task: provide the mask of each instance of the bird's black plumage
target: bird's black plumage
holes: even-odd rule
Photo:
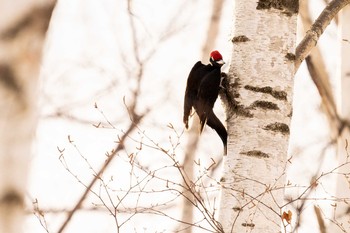
[[[218,96],[219,91],[220,87],[221,77],[221,66],[225,63],[222,61],[222,57],[219,52],[215,51],[211,52],[210,64],[206,65],[203,64],[199,61],[195,64],[190,73],[188,77],[184,101],[184,113],[183,120],[186,128],[188,128],[188,120],[191,113],[192,106],[194,108],[200,120],[200,132],[202,132],[205,124],[206,124],[215,130],[218,134],[223,142],[226,154],[227,138],[227,133],[226,129],[219,119],[216,116],[213,111],[214,104]]]

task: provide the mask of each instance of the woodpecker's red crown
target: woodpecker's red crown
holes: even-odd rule
[[[210,53],[210,57],[215,61],[222,60],[223,59],[221,54],[216,50],[215,50]]]

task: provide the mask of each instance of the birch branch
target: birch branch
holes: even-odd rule
[[[342,123],[337,113],[336,107],[334,102],[333,101],[333,97],[332,95],[327,88],[327,86],[324,81],[321,77],[322,76],[316,67],[317,67],[314,63],[313,59],[311,56],[307,56],[305,60],[311,77],[314,83],[317,88],[322,100],[323,106],[328,117],[332,133],[333,138],[336,138],[339,134],[342,127]]]
[[[322,106],[325,113],[328,119],[330,127],[332,138],[335,138],[338,134],[341,123],[339,120],[334,99],[329,80],[329,76],[326,70],[325,64],[322,55],[318,46],[316,46],[310,53],[310,54],[306,59],[307,66],[311,77],[318,90],[319,93],[322,100]],[[309,1],[301,1],[300,8],[300,14],[304,28],[304,29],[312,27],[312,20],[309,13]]]
[[[325,29],[340,10],[350,3],[350,0],[332,0],[326,7],[319,16],[311,27],[307,32],[306,35],[296,48],[295,69],[296,72],[300,66],[302,62],[310,52],[316,45],[320,37],[323,33]]]
[[[325,223],[323,219],[321,211],[319,207],[315,206],[314,207],[314,211],[316,215],[317,219],[317,220],[319,224],[320,233],[327,233]]]

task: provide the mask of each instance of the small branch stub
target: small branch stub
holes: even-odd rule
[[[296,55],[292,53],[287,53],[285,57],[289,60],[291,61],[295,61],[296,57]]]

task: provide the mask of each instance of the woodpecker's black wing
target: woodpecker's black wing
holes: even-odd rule
[[[213,111],[213,108],[219,92],[221,79],[221,73],[220,68],[216,68],[207,74],[202,80],[198,90],[197,99],[198,99],[195,104],[195,108],[198,115],[200,119],[200,131],[201,133],[206,123],[210,127],[215,130],[221,139],[224,145],[224,153],[227,154],[227,133],[226,129],[219,119],[216,116]]]
[[[200,119],[200,132],[202,132],[204,126],[207,121],[208,117],[212,111],[215,102],[218,96],[219,91],[220,87],[220,83],[221,79],[220,74],[220,69],[214,69],[206,75],[203,78],[200,84],[197,96],[198,101],[195,104],[195,108],[198,115]]]
[[[205,76],[205,71],[206,65],[202,64],[199,60],[193,67],[190,72],[188,77],[187,82],[184,100],[184,110],[183,121],[187,130],[188,126],[188,119],[191,113],[191,110],[193,106],[194,106],[197,99],[197,95],[200,83],[201,83],[201,79]]]

